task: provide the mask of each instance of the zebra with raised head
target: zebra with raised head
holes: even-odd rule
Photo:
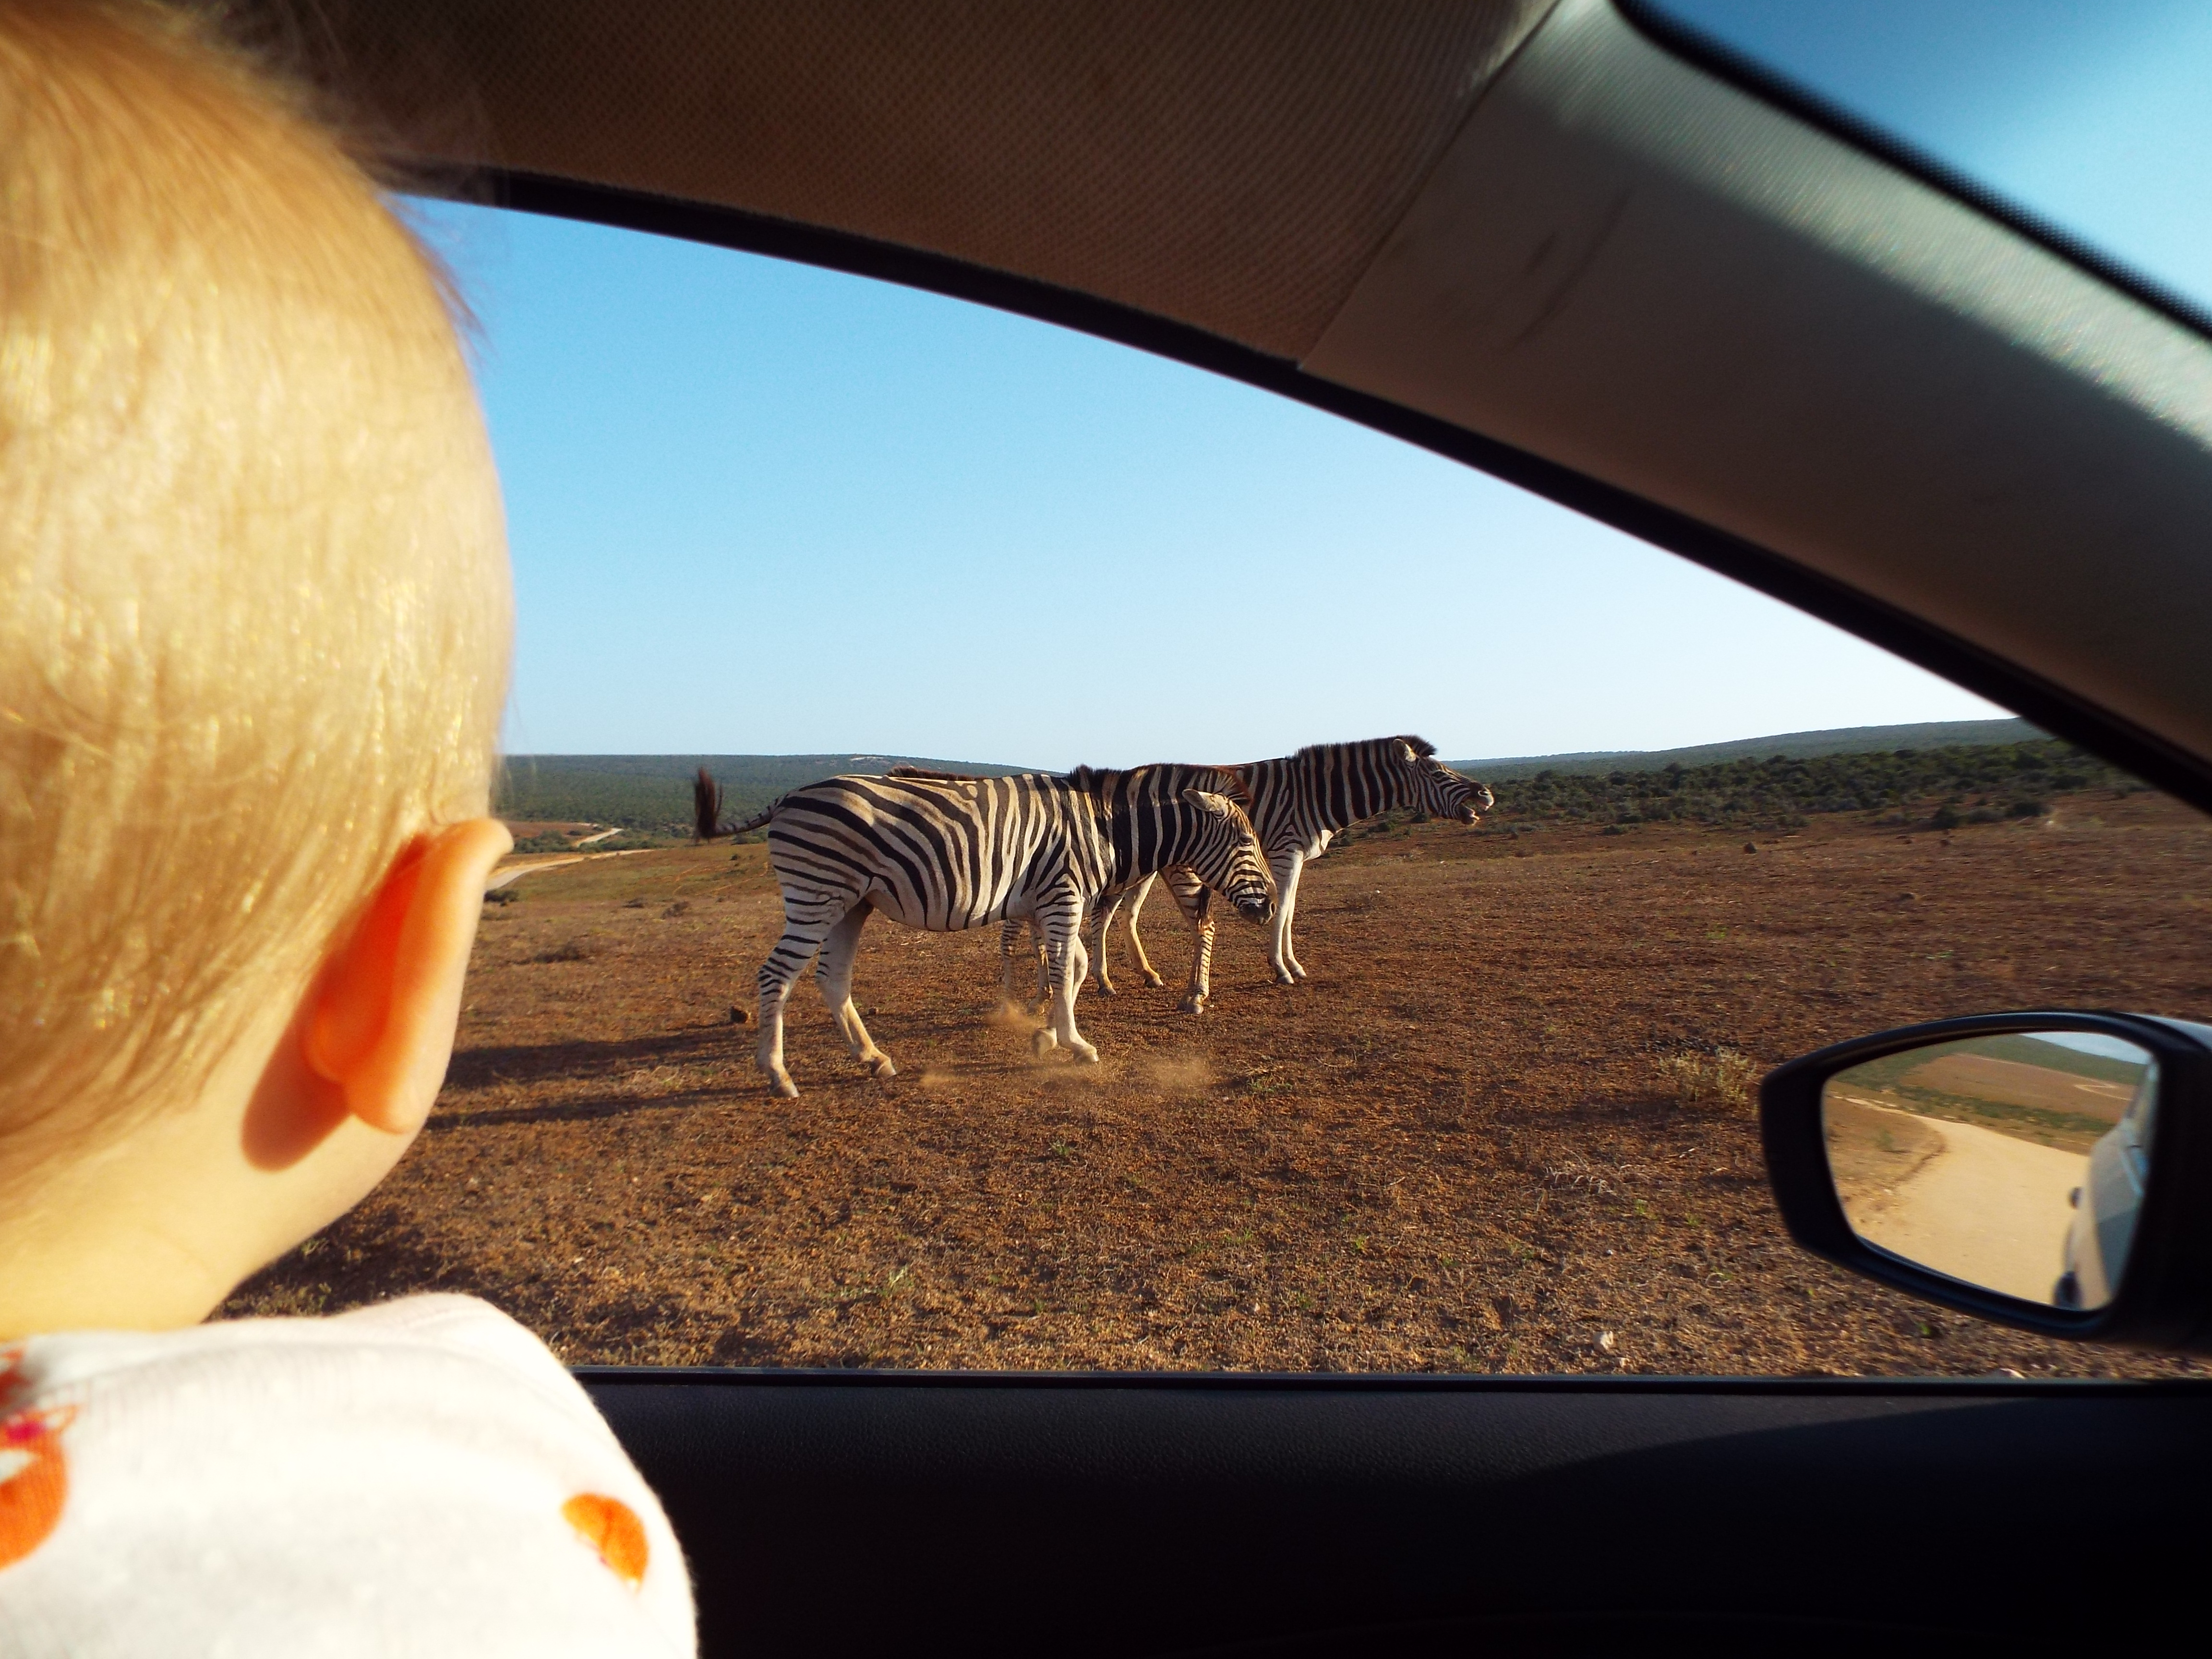
[[[1304,864],[1323,854],[1333,837],[1354,824],[1394,809],[1413,808],[1433,817],[1474,824],[1495,800],[1486,786],[1456,773],[1435,758],[1434,745],[1416,736],[1403,735],[1350,743],[1310,745],[1291,756],[1227,768],[1185,769],[1189,775],[1217,780],[1212,786],[1243,802],[1261,841],[1279,890],[1268,952],[1277,982],[1289,985],[1307,977],[1291,939],[1297,891]],[[1201,1012],[1210,996],[1210,966],[1214,933],[1206,883],[1190,870],[1165,866],[1161,873],[1195,934],[1189,980],[1180,1009]],[[1098,947],[1091,964],[1103,994],[1113,994],[1105,948],[1118,911],[1127,906],[1128,938],[1139,970],[1152,986],[1163,982],[1145,956],[1136,922],[1155,878],[1139,879],[1126,895],[1108,895],[1096,918]]]
[[[1291,984],[1307,976],[1294,951],[1291,927],[1303,864],[1322,855],[1334,836],[1358,823],[1394,809],[1413,808],[1432,817],[1472,824],[1495,803],[1488,787],[1451,770],[1434,757],[1434,745],[1414,735],[1310,746],[1290,757],[1238,765],[1173,768],[1181,784],[1221,793],[1245,805],[1266,851],[1280,894],[1270,941],[1270,958],[1278,983]],[[1210,996],[1210,966],[1214,935],[1207,885],[1194,872],[1169,866],[1160,872],[1194,932],[1193,962],[1182,1012],[1202,1012]],[[1127,908],[1128,938],[1139,969],[1151,986],[1164,982],[1146,956],[1137,928],[1139,915],[1157,878],[1147,874],[1121,890],[1102,895],[1084,927],[1098,939],[1091,968],[1103,994],[1115,994],[1105,949],[1118,913]],[[1002,978],[1011,997],[1021,941],[1020,924],[1010,922],[1001,933]]]
[[[1232,799],[1179,782],[1170,769],[1147,768],[985,778],[838,776],[788,793],[744,824],[722,826],[720,791],[702,767],[695,785],[695,825],[702,840],[768,826],[769,857],[782,892],[785,931],[761,970],[757,1065],[779,1095],[798,1094],[783,1060],[783,1014],[792,986],[811,958],[824,1001],[853,1054],[880,1078],[896,1074],[891,1060],[875,1046],[850,998],[854,963],[862,929],[873,912],[920,930],[955,931],[1012,920],[1033,922],[1043,937],[1053,996],[1052,1023],[1036,1037],[1039,1054],[1064,1045],[1079,1061],[1098,1057],[1076,1030],[1073,1001],[1088,965],[1079,924],[1097,897],[1172,865],[1187,868],[1256,923],[1275,912],[1275,885],[1249,817]]]

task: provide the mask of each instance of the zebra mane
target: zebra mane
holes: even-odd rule
[[[1373,750],[1389,744],[1404,743],[1419,757],[1429,757],[1437,754],[1436,745],[1423,738],[1411,734],[1401,734],[1396,736],[1343,743],[1309,744],[1300,749],[1291,759],[1304,762],[1348,750]]]

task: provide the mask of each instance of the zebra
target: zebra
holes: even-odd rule
[[[1018,963],[1026,959],[1033,963],[1036,974],[1035,1006],[1048,1005],[1053,990],[1047,946],[1041,922],[1034,914],[1027,919],[1009,915],[1001,925],[1001,999],[1010,1006],[1022,1000],[1017,988]],[[1232,768],[1172,767],[1184,787],[1200,787],[1237,801],[1242,806],[1241,785]],[[1116,904],[1133,890],[1147,892],[1158,872],[1155,870],[1091,897],[1078,930],[1078,938],[1097,933],[1103,945],[1103,933],[1097,925],[1103,905],[1110,901]],[[972,782],[981,775],[945,771],[902,764],[890,768],[887,776]],[[1104,994],[1115,994],[1097,957],[1089,956],[1091,975],[1100,981]],[[1207,906],[1211,890],[1201,885],[1195,904]],[[1144,968],[1153,987],[1163,982],[1146,963]],[[1025,936],[1030,946],[1025,957],[1022,948]]]
[[[1395,808],[1413,807],[1432,817],[1472,824],[1495,803],[1488,787],[1461,775],[1435,759],[1434,745],[1416,736],[1403,735],[1344,744],[1309,745],[1291,756],[1237,766],[1182,769],[1182,780],[1231,796],[1244,804],[1267,854],[1279,893],[1270,939],[1270,959],[1277,983],[1291,985],[1307,977],[1293,948],[1292,928],[1298,882],[1304,862],[1320,856],[1340,830]],[[1189,871],[1170,866],[1160,872],[1195,934],[1190,977],[1179,1009],[1187,1012],[1202,1012],[1210,997],[1210,968],[1214,934],[1206,885]],[[1127,902],[1128,937],[1139,970],[1152,987],[1164,983],[1145,953],[1136,925],[1157,877],[1147,874],[1121,893],[1108,893],[1085,930],[1097,929],[1097,949],[1090,960],[1102,994],[1114,995],[1105,949],[1118,913]],[[1010,985],[1018,933],[1011,923],[1002,937],[1003,970]]]
[[[1223,893],[1243,918],[1264,923],[1276,912],[1276,886],[1249,817],[1233,799],[1182,783],[1174,769],[1145,768],[982,778],[836,776],[788,793],[743,825],[721,825],[721,792],[702,767],[695,783],[695,826],[702,840],[768,826],[769,856],[782,892],[785,932],[759,972],[760,1018],[756,1063],[781,1097],[799,1093],[783,1062],[783,1013],[792,987],[811,958],[824,1001],[853,1054],[880,1079],[896,1075],[896,1066],[872,1042],[850,997],[854,964],[861,931],[874,911],[914,928],[951,932],[1016,918],[1033,920],[1043,935],[1054,994],[1051,1022],[1035,1039],[1039,1055],[1063,1045],[1078,1061],[1096,1061],[1098,1052],[1077,1032],[1073,1006],[1088,965],[1079,924],[1095,897],[1174,864]]]

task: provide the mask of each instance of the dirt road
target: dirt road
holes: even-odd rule
[[[498,866],[486,883],[487,893],[505,888],[525,876],[545,872],[565,866],[592,860],[635,856],[652,849],[617,849],[602,853],[542,855],[527,855]],[[585,842],[576,843],[580,847],[590,843]]]
[[[542,872],[584,861],[587,855],[578,854],[570,856],[554,855],[514,861],[499,866],[486,882],[486,892],[495,891],[508,886],[526,875]]]
[[[1942,1142],[1941,1151],[1923,1161],[1877,1205],[1852,1208],[1853,1225],[1869,1241],[1894,1254],[1963,1280],[2027,1299],[2047,1303],[2063,1267],[2063,1247],[2075,1213],[2069,1196],[2086,1178],[2087,1158],[1981,1127],[1889,1111],[1932,1133]],[[1861,1104],[1887,1111],[1875,1102]]]

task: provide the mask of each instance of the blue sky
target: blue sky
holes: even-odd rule
[[[926,294],[726,251],[495,210],[438,205],[422,211],[481,319],[478,374],[507,495],[518,588],[519,660],[506,738],[510,752],[887,752],[1058,766],[1262,757],[1312,742],[1415,730],[1457,757],[1666,746],[1792,730],[1988,714],[1982,701],[1729,581],[1462,466],[1269,394],[1092,337]]]

